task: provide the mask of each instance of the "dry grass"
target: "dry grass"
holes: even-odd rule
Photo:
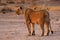
[[[36,6],[37,5],[33,6],[32,5],[32,9],[36,8],[38,10],[45,9],[49,8],[47,9],[51,11],[56,11],[60,10],[60,6],[48,6],[42,5],[38,6],[40,5]]]
[[[50,8],[50,10],[60,10],[60,6],[50,6],[47,8]]]

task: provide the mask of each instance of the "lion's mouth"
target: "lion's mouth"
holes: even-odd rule
[[[17,14],[17,16],[18,16],[18,15]]]
[[[19,14],[16,14],[16,16],[19,16]]]

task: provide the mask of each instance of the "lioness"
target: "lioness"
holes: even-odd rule
[[[35,35],[34,24],[39,24],[41,28],[42,32],[41,36],[44,36],[44,24],[45,24],[47,28],[47,32],[46,36],[49,35],[49,27],[52,34],[53,32],[51,28],[50,23],[49,15],[48,11],[44,10],[35,11],[29,8],[27,8],[24,14],[25,19],[28,30],[30,36],[31,34],[34,35]],[[22,8],[21,6],[16,12],[17,15],[21,14]],[[31,31],[31,23],[32,25],[32,34]]]

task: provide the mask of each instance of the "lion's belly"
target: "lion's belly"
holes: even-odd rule
[[[36,18],[38,19],[35,18],[32,18],[31,21],[33,23],[39,23],[40,19]]]
[[[39,22],[43,21],[43,17],[41,13],[41,16],[40,13],[35,13],[31,15],[30,14],[30,19],[32,23],[41,23]]]

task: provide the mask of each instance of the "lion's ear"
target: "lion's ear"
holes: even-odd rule
[[[22,7],[19,8],[22,9]]]

